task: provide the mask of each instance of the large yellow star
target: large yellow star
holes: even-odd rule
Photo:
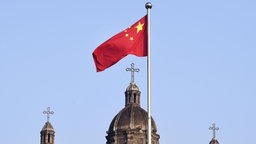
[[[139,23],[136,27],[137,29],[137,33],[142,30],[143,30],[143,28],[144,22],[142,25],[139,21]]]

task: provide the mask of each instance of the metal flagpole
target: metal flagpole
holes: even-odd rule
[[[147,24],[148,44],[147,42],[148,47],[147,64],[147,95],[148,93],[147,102],[148,119],[148,131],[147,135],[148,141],[147,139],[148,143],[149,144],[151,144],[152,140],[151,139],[151,112],[150,108],[151,102],[150,94],[151,96],[150,88],[151,90],[150,77],[150,9],[152,8],[152,4],[149,2],[148,1],[145,5],[145,6],[147,10]]]

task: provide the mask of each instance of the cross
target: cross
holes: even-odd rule
[[[49,122],[50,116],[51,113],[53,115],[54,112],[52,111],[50,111],[50,106],[49,108],[48,106],[47,111],[43,111],[43,114],[47,114],[47,122]]]
[[[126,68],[126,71],[131,71],[131,82],[134,82],[134,72],[139,72],[139,69],[135,69],[134,67],[134,63],[132,63],[131,66],[131,68]]]
[[[215,123],[213,123],[211,128],[210,126],[209,129],[209,130],[213,130],[213,138],[217,137],[216,136],[215,131],[220,129],[217,127],[215,127]]]

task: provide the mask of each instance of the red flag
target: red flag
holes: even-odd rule
[[[140,57],[147,56],[147,16],[145,16],[131,26],[123,31],[115,35],[103,43],[94,50],[93,55],[93,56],[97,71],[98,72],[102,71],[118,62],[120,60],[129,54],[132,54]]]

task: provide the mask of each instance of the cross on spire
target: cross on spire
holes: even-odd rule
[[[212,127],[208,127],[210,128],[208,129],[213,131],[213,138],[217,137],[216,136],[216,132],[215,134],[216,130],[220,130],[219,129],[218,127],[215,127],[215,122],[214,124],[213,122]]]
[[[135,82],[134,81],[134,72],[139,72],[139,71],[138,67],[136,70],[134,67],[134,63],[132,63],[131,66],[131,68],[126,68],[126,71],[131,71],[131,83]]]
[[[54,112],[52,111],[50,111],[50,106],[49,108],[48,106],[47,111],[42,111],[44,112],[42,113],[47,115],[47,122],[49,122],[50,116],[51,113],[53,116]]]

